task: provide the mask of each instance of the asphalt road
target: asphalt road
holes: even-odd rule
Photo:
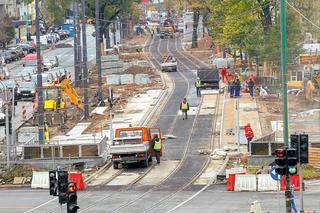
[[[50,49],[42,51],[43,56],[57,56],[59,61],[59,65],[67,70],[67,72],[71,72],[72,77],[74,77],[74,51],[73,46],[69,48],[62,48]],[[31,101],[19,101],[18,105],[14,108],[16,112],[13,121],[13,129],[15,129],[21,125],[23,121],[22,116],[22,106],[24,105],[26,108],[28,118],[32,116],[33,104]],[[92,33],[94,32],[94,27],[88,24],[87,31],[87,44],[88,62],[95,59],[95,37],[92,37]],[[22,65],[23,60],[22,60],[9,64],[8,65],[11,78],[12,77],[18,75],[20,70],[23,68]],[[5,131],[4,126],[0,126],[0,141],[5,135]],[[73,38],[68,39],[60,42],[64,43],[69,43],[73,45]]]

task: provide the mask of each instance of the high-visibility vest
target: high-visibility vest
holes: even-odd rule
[[[159,138],[155,140],[154,143],[154,150],[158,150],[157,151],[161,150],[162,145],[161,140],[160,138]]]
[[[181,105],[181,109],[183,110],[187,110],[188,108],[188,107],[187,103],[182,102]]]
[[[201,86],[201,82],[198,78],[198,80],[196,80],[196,86],[197,88]]]
[[[49,128],[47,124],[44,124],[44,132],[45,140],[48,141],[49,141]]]

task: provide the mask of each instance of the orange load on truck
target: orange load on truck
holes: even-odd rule
[[[153,139],[156,134],[163,140],[160,128],[156,127],[136,126],[138,127],[117,128],[115,131],[115,137],[112,144],[110,148],[110,153],[112,156],[112,160],[114,168],[118,169],[119,164],[141,163],[143,167],[148,167],[149,162],[152,161],[152,157],[155,157],[155,153],[153,149]],[[162,147],[159,154],[162,156]]]

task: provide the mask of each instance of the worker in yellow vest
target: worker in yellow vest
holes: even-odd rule
[[[45,139],[48,143],[49,141],[49,127],[47,123],[48,122],[44,122],[44,133]]]
[[[160,164],[160,154],[162,146],[162,142],[160,138],[159,138],[157,134],[155,134],[153,140],[153,147],[155,154],[157,162],[157,164]]]
[[[195,84],[197,95],[197,97],[200,97],[201,95],[200,89],[201,87],[201,81],[199,77],[197,77]]]
[[[188,103],[186,98],[184,98],[180,105],[180,109],[182,112],[183,116],[183,120],[188,119],[187,111],[189,110],[189,103]]]

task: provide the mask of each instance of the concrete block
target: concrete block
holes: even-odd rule
[[[14,177],[13,184],[14,185],[20,185],[25,184],[26,180],[26,177]]]
[[[107,69],[118,68],[122,68],[124,65],[123,61],[115,61],[117,62],[111,61],[113,62],[106,62],[102,63],[102,69]]]
[[[107,75],[106,80],[107,80],[107,84],[110,85],[114,84],[115,85],[119,85],[120,83],[120,76],[118,75]]]
[[[133,84],[134,82],[134,76],[131,74],[122,74],[124,75],[120,75],[120,83],[121,85],[126,84]]]
[[[277,181],[273,180],[270,175],[271,174],[259,174],[258,177],[258,191],[276,191],[278,187]],[[280,187],[280,184],[279,185]]]
[[[104,62],[108,62],[119,61],[120,59],[119,60],[119,55],[107,55],[105,56],[101,56],[101,61]]]
[[[147,84],[151,82],[149,76],[146,74],[136,74],[134,80],[135,83],[138,84]]]
[[[235,182],[235,186],[234,191],[256,191],[257,189],[256,179],[256,175],[249,175],[242,174],[244,175],[236,175]]]
[[[31,188],[39,188],[48,189],[49,187],[49,172],[45,172],[33,171],[33,175],[32,179]]]

